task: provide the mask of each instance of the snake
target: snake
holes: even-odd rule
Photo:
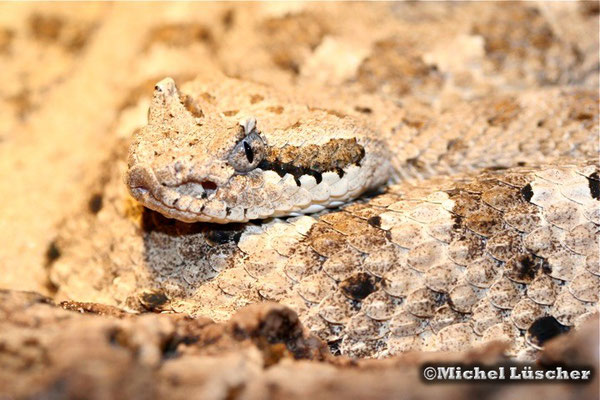
[[[405,104],[347,88],[279,87],[221,76],[197,78],[179,87],[170,77],[156,83],[146,123],[109,158],[99,180],[100,205],[67,222],[62,238],[57,241],[62,256],[51,265],[51,277],[59,296],[116,305],[132,311],[175,311],[222,320],[247,303],[275,301],[294,309],[305,327],[328,344],[333,353],[354,357],[383,358],[410,351],[459,351],[497,340],[506,342],[506,354],[517,359],[532,359],[547,340],[578,326],[599,310],[600,274],[598,255],[600,216],[600,181],[598,157],[598,94],[576,87],[545,88],[458,102],[438,112],[419,104]]]

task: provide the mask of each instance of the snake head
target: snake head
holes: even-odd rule
[[[204,221],[217,223],[244,222],[250,220],[315,212],[341,204],[386,181],[389,176],[389,163],[381,162],[382,144],[370,138],[368,128],[350,117],[340,117],[321,109],[314,109],[261,85],[224,78],[215,83],[190,82],[185,88],[187,94],[180,92],[171,78],[166,78],[156,85],[148,117],[148,124],[136,133],[129,151],[127,182],[131,194],[144,205],[169,217],[188,222]]]

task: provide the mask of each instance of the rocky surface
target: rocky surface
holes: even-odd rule
[[[429,362],[456,362],[490,365],[507,361],[502,354],[503,346],[491,345],[476,352],[460,353],[407,353],[403,357],[379,361],[359,361],[331,356],[322,342],[303,328],[294,312],[280,305],[265,303],[244,308],[225,323],[215,323],[207,319],[193,319],[180,314],[149,314],[133,316],[113,307],[90,303],[64,302],[55,305],[50,299],[31,292],[0,291],[0,396],[4,398],[33,398],[144,399],[162,398],[245,399],[327,399],[331,398],[380,399],[401,398],[405,399],[462,398],[470,396],[487,399],[534,395],[550,399],[597,399],[598,377],[589,384],[572,385],[554,384],[495,385],[438,384],[426,383],[420,376],[422,364]],[[558,360],[566,366],[598,365],[598,354],[589,350],[597,344],[599,322],[595,318],[579,332],[552,341],[542,355],[541,364],[551,365]]]

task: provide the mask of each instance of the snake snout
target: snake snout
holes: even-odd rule
[[[127,173],[126,181],[128,186],[132,192],[137,191],[145,192],[150,191],[152,187],[156,186],[158,183],[154,175],[148,169],[141,166],[136,166],[129,169]]]

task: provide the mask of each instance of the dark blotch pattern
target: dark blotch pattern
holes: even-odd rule
[[[374,227],[378,227],[377,228],[381,226],[381,217],[379,216],[376,216],[369,218],[368,221],[367,220],[368,224]]]
[[[530,339],[534,344],[541,346],[549,340],[563,333],[569,332],[570,328],[561,324],[552,316],[547,316],[538,319],[532,323],[528,330],[528,334],[530,335]]]
[[[372,113],[372,109],[368,107],[356,106],[355,109],[355,111],[366,114],[370,114]]]
[[[288,173],[294,176],[295,181],[298,186],[300,186],[300,182],[299,178],[303,175],[308,175],[313,176],[318,184],[322,181],[322,175],[320,172],[313,170],[309,168],[302,167],[298,167],[290,163],[283,163],[271,162],[267,160],[264,160],[257,166],[263,170],[271,170],[277,173],[280,177],[284,177]]]
[[[296,183],[300,185],[299,178],[303,175],[308,175],[313,176],[316,180],[317,184],[322,181],[322,174],[326,172],[336,172],[340,177],[344,176],[344,168],[351,165],[360,165],[361,162],[365,155],[365,149],[354,139],[333,139],[328,142],[320,146],[314,145],[310,145],[302,147],[293,146],[289,145],[282,148],[269,148],[266,157],[259,163],[258,168],[275,171],[281,177],[288,173],[294,176]]]
[[[600,177],[598,173],[599,172],[595,172],[588,177],[587,178],[590,191],[592,198],[597,199],[595,200],[600,200]]]
[[[102,208],[103,204],[103,198],[102,194],[93,194],[88,203],[88,207],[89,211],[93,214],[97,214]]]
[[[536,273],[539,268],[539,264],[535,260],[533,255],[529,254],[524,255],[518,260],[520,268],[519,271],[519,278],[527,278],[532,279],[535,277]]]
[[[52,241],[48,246],[48,247],[45,254],[46,258],[47,265],[51,264],[61,256],[61,252],[60,249],[55,241]]]
[[[456,214],[452,214],[451,217],[454,223],[452,228],[457,231],[462,228],[462,224],[463,218],[460,216]]]
[[[376,290],[376,283],[374,277],[367,273],[362,272],[354,275],[341,282],[340,286],[344,294],[354,300],[360,301]]]
[[[238,243],[242,232],[238,224],[225,225],[221,225],[215,224],[213,229],[207,229],[205,232],[205,238],[209,241],[215,244],[220,245],[231,243]]]
[[[528,184],[521,189],[521,193],[526,201],[529,202],[533,196],[533,193],[532,188],[530,184]]]
[[[160,292],[147,292],[139,296],[140,303],[146,310],[151,311],[162,311],[163,308],[169,301],[168,297],[164,293]]]

